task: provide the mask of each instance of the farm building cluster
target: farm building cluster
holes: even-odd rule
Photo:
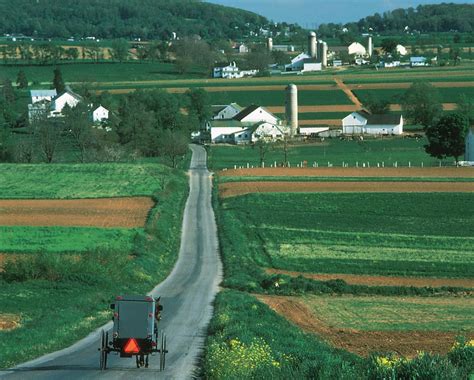
[[[254,143],[262,139],[275,141],[282,139],[286,136],[291,137],[316,137],[335,136],[340,134],[349,135],[402,135],[404,122],[402,114],[388,114],[376,115],[364,110],[353,112],[341,120],[341,128],[332,130],[328,127],[322,126],[299,126],[298,119],[298,91],[296,85],[291,84],[286,88],[285,119],[281,119],[262,106],[254,105],[244,108],[236,103],[212,106],[213,115],[206,127],[210,135],[211,143],[245,144]]]
[[[37,118],[45,116],[49,118],[63,117],[64,113],[63,112],[66,106],[70,108],[76,107],[79,103],[85,101],[79,94],[74,93],[69,87],[59,94],[57,93],[56,89],[48,90],[30,90],[31,102],[28,106],[28,115],[30,122]],[[89,105],[90,118],[91,122],[99,124],[108,120],[109,118],[109,111],[101,105],[95,106]]]

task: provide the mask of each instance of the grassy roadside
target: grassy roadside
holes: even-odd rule
[[[122,293],[145,293],[167,276],[175,263],[179,249],[182,215],[188,190],[187,177],[180,171],[173,171],[157,166],[159,173],[166,170],[165,183],[155,180],[146,191],[153,196],[157,205],[152,209],[143,233],[134,235],[131,247],[123,246],[118,249],[88,249],[84,252],[75,252],[73,256],[49,251],[47,246],[42,250],[43,254],[35,254],[24,255],[26,260],[19,260],[6,265],[0,277],[0,318],[6,318],[10,315],[19,317],[20,326],[12,331],[0,331],[0,368],[9,367],[42,354],[68,346],[110,319],[108,305],[115,295]],[[88,196],[94,189],[86,190],[82,189],[81,193]],[[48,194],[59,194],[51,189]]]

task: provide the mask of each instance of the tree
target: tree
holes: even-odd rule
[[[63,80],[61,71],[57,66],[54,70],[53,87],[54,88],[55,88],[58,94],[62,93],[65,89],[65,85]]]
[[[175,131],[165,130],[160,136],[159,141],[159,145],[160,155],[166,158],[170,161],[172,167],[176,168],[179,161],[186,153],[188,149],[189,140],[187,136],[183,132],[179,131]]]
[[[215,54],[207,43],[202,40],[194,38],[184,38],[175,44],[176,64],[178,70],[182,73],[186,73],[190,71],[193,65],[194,65],[210,70],[214,64],[215,58]]]
[[[39,148],[44,155],[46,163],[51,163],[53,160],[57,150],[61,137],[61,131],[59,123],[50,118],[47,118],[46,113],[39,117],[34,121],[33,128],[34,132],[37,142]]]
[[[442,112],[442,106],[440,102],[440,97],[438,91],[430,83],[422,81],[412,83],[410,88],[406,91],[402,97],[402,109],[406,117],[410,119],[413,123],[422,125],[425,129],[426,128],[434,124],[437,120]]]
[[[246,65],[248,69],[257,69],[261,75],[269,71],[268,70],[269,66],[272,62],[272,57],[267,49],[261,48],[260,49],[253,51],[247,55],[247,60]]]
[[[383,39],[381,42],[381,46],[385,53],[390,54],[394,53],[398,44],[398,41],[394,39],[390,38],[386,38],[388,39]]]
[[[7,78],[8,79],[4,79],[2,85],[3,85],[2,90],[2,97],[5,101],[6,103],[11,104],[15,102],[16,98],[16,97],[12,84],[11,80]]]
[[[113,41],[111,46],[112,48],[108,50],[112,58],[119,61],[120,62],[122,62],[128,59],[129,51],[129,45],[127,41],[123,39],[119,39]]]
[[[271,55],[274,62],[275,63],[279,65],[283,65],[287,64],[291,62],[290,56],[284,52],[282,51],[272,51]]]
[[[470,125],[474,124],[474,98],[470,97],[465,94],[461,94],[457,103],[457,112],[464,116],[468,121]]]
[[[254,148],[258,149],[260,165],[260,167],[263,167],[267,153],[269,152],[272,147],[272,143],[267,139],[263,137],[261,137],[253,144],[253,148]]]
[[[365,105],[372,114],[387,114],[390,110],[390,102],[388,99],[384,98],[376,97],[372,96],[368,96],[367,101],[366,99]]]
[[[17,75],[17,81],[16,79],[17,88],[20,89],[26,89],[28,86],[28,81],[25,72],[22,70],[20,70]]]
[[[87,149],[91,147],[94,142],[94,138],[91,125],[91,121],[89,119],[89,112],[88,107],[85,103],[81,102],[74,108],[65,107],[63,111],[65,116],[64,120],[65,126],[71,137],[74,147],[78,150],[80,162],[85,162],[86,158]]]
[[[425,151],[432,156],[441,159],[448,157],[453,157],[457,164],[460,157],[464,154],[465,146],[465,141],[468,125],[466,118],[462,115],[458,113],[442,116],[437,123],[427,128],[425,132],[429,143],[425,145]]]
[[[189,106],[188,108],[189,114],[194,114],[197,118],[199,122],[200,129],[204,129],[206,123],[211,117],[212,113],[210,101],[208,93],[204,89],[200,88],[195,88],[187,91],[186,94],[189,99]]]

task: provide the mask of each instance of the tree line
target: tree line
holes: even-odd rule
[[[174,31],[178,36],[197,35],[207,39],[216,38],[238,39],[258,30],[269,23],[267,19],[254,13],[238,9],[192,0],[85,0],[78,1],[70,0],[57,1],[53,0],[32,1],[28,0],[15,0],[15,6],[8,0],[0,0],[0,34],[10,33],[21,34],[34,37],[56,38],[83,37],[92,36],[109,39],[120,38],[170,39]]]
[[[353,22],[345,24],[324,23],[319,26],[318,32],[321,36],[330,37],[340,33],[344,27],[351,33],[357,34],[364,33],[372,33],[393,34],[397,35],[404,32],[420,32],[424,33],[439,32],[451,32],[472,33],[474,30],[474,4],[464,4],[442,3],[444,4],[420,5],[415,8],[411,7],[407,9],[401,8],[385,12],[382,14],[378,13],[361,19],[357,22]]]

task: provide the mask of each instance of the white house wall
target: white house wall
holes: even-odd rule
[[[246,127],[211,127],[211,141],[214,143],[232,143],[234,142],[232,134],[234,133],[243,131]]]
[[[99,122],[104,120],[108,120],[109,112],[106,108],[102,107],[98,107],[93,113],[93,121],[95,122]]]
[[[53,108],[53,112],[62,112],[62,111],[66,104],[68,104],[68,106],[72,108],[76,106],[79,102],[79,100],[68,93],[65,93],[59,97],[54,101]]]
[[[252,142],[256,142],[257,141],[262,137],[264,137],[269,138],[273,140],[282,139],[283,137],[283,133],[277,126],[273,125],[270,123],[265,123],[256,128],[256,129],[252,134]]]
[[[214,118],[215,120],[230,119],[231,119],[239,113],[240,113],[240,110],[230,105],[229,105],[219,112]]]

